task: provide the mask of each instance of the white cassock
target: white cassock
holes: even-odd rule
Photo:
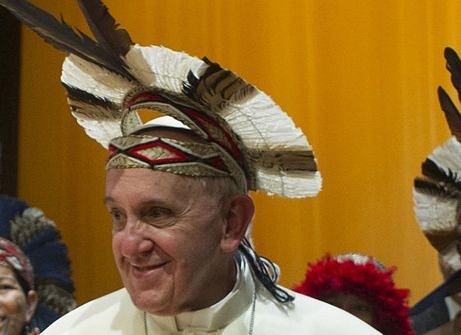
[[[66,314],[41,333],[41,335],[167,335],[178,334],[263,335],[374,335],[381,334],[364,322],[342,310],[318,300],[294,292],[288,291],[296,297],[293,303],[283,304],[276,302],[270,293],[260,284],[255,284],[252,274],[245,261],[240,264],[235,287],[226,297],[216,304],[202,310],[181,313],[175,316],[158,316],[147,314],[135,307],[132,302],[127,291],[124,288],[89,302]]]

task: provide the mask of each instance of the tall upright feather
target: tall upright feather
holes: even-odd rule
[[[438,91],[439,102],[443,111],[448,125],[451,133],[461,144],[461,115],[453,102],[449,96],[443,88],[439,86]]]
[[[90,37],[80,31],[76,31],[63,20],[59,21],[55,17],[32,4],[26,0],[0,0],[0,5],[7,9],[21,21],[29,27],[47,42],[59,50],[73,54],[116,73],[130,80],[136,80],[125,67],[123,60],[117,55],[109,52]]]
[[[443,88],[439,87],[438,92],[439,101],[442,109],[444,113],[450,130],[453,136],[461,143],[461,116],[458,110],[452,100]],[[446,68],[449,70],[450,74],[451,81],[458,94],[458,99],[461,100],[461,61],[456,51],[449,47],[445,47],[444,54],[446,61]]]
[[[451,80],[458,93],[458,97],[460,101],[461,99],[461,61],[458,55],[455,50],[449,47],[446,47],[444,51],[444,55],[447,63],[446,66],[449,71],[451,75]]]
[[[124,56],[129,51],[130,47],[134,44],[128,32],[124,29],[119,28],[119,25],[109,12],[107,7],[103,4],[101,0],[78,0],[80,7],[94,36],[100,45],[107,51],[114,54]]]

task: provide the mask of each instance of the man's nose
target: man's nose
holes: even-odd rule
[[[155,245],[148,231],[146,224],[139,220],[129,223],[123,234],[122,247],[122,252],[125,257],[133,258],[134,257],[144,256],[149,253],[153,250]]]

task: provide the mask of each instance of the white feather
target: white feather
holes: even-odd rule
[[[430,232],[451,231],[455,229],[457,225],[457,208],[458,202],[456,199],[448,198],[444,198],[437,195],[422,193],[415,189],[414,188],[413,193],[414,211],[420,228],[425,232]]]
[[[161,46],[155,46],[143,47],[135,44],[126,56],[126,61],[129,65],[132,73],[140,80],[143,85],[154,86],[158,87],[178,93],[182,93],[183,83],[187,78],[189,71],[197,71],[204,63],[201,59],[191,56],[183,52],[177,52]]]
[[[255,188],[266,192],[269,194],[276,194],[283,197],[293,198],[312,197],[317,195],[321,189],[322,181],[321,175],[318,171],[314,172],[293,172],[288,175],[282,173],[276,169],[258,168],[256,178],[258,183]]]
[[[72,114],[79,125],[83,127],[87,135],[95,140],[105,148],[107,148],[111,139],[122,135],[120,125],[120,114],[116,115],[113,111],[104,108],[100,106],[87,104],[82,102],[77,102],[69,100],[69,104],[73,105],[73,110]]]
[[[446,172],[455,172],[457,176],[457,181],[461,181],[461,145],[453,135],[443,145],[436,148],[434,150],[428,157],[432,160],[441,168]]]
[[[310,151],[311,148],[306,138],[301,130],[296,127],[292,119],[268,96],[259,90],[256,95],[245,101],[239,104],[229,104],[221,113],[222,117],[226,120],[240,137],[247,147],[257,150],[266,150],[290,147],[294,150],[302,148]]]
[[[258,90],[255,95],[240,103],[229,104],[220,114],[239,136],[249,151],[269,151],[273,150],[282,151],[289,150],[312,151],[311,147],[302,131],[296,127],[292,119],[267,95]],[[281,171],[276,167],[270,169],[259,166],[254,166],[256,173],[256,188],[265,192],[291,198],[310,197],[315,196],[321,191],[322,180],[320,172]]]
[[[85,91],[98,97],[107,99],[117,104],[121,104],[126,93],[137,85],[137,84],[126,79],[92,63],[86,61],[76,56],[70,55],[64,61],[62,69],[61,81],[67,85]]]

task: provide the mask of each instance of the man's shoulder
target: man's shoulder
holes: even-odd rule
[[[90,334],[92,330],[97,329],[109,328],[114,326],[114,321],[122,309],[125,317],[132,316],[136,311],[125,289],[121,289],[90,301],[78,307],[57,320],[40,334],[45,335],[57,335]],[[101,333],[107,333],[103,331]]]
[[[288,290],[295,298],[292,303],[284,304],[274,303],[272,299],[263,293],[259,299],[259,306],[256,307],[258,323],[260,327],[267,327],[267,331],[278,329],[290,334],[318,334],[333,335],[337,334],[346,335],[376,335],[380,334],[379,332],[364,322],[352,315],[340,309],[319,300]]]

